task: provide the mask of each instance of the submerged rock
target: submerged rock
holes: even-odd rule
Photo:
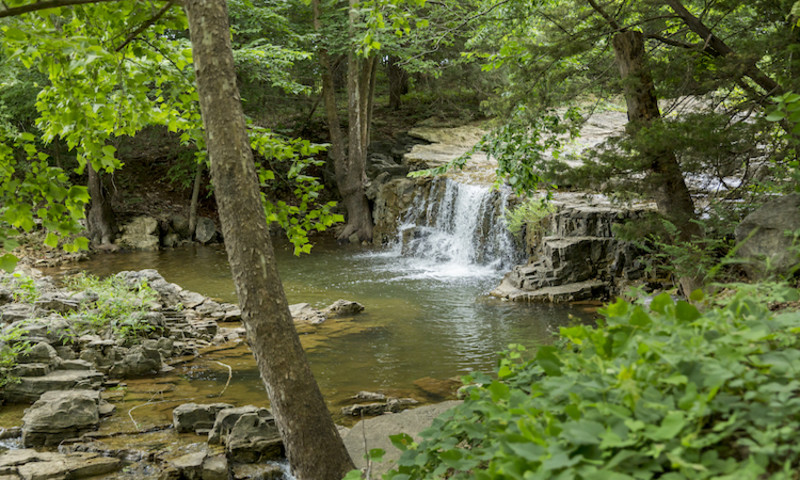
[[[97,429],[100,417],[99,412],[100,395],[98,391],[92,390],[55,390],[44,393],[26,412],[23,418],[22,437],[22,442],[25,447],[56,445],[65,439],[75,437],[85,432]]]
[[[327,318],[324,313],[311,307],[311,305],[307,303],[301,303],[289,305],[290,312],[292,317],[295,322],[299,322],[308,323],[312,325],[317,325],[323,323]]]
[[[329,306],[322,310],[322,314],[329,318],[354,316],[364,311],[365,307],[361,304],[357,302],[340,299]]]

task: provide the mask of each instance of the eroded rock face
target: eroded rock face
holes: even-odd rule
[[[43,393],[39,399],[27,410],[23,418],[22,437],[22,442],[25,447],[56,445],[65,439],[75,437],[85,432],[94,430],[98,427],[100,417],[99,413],[100,393],[95,390],[55,390]]]
[[[173,411],[173,424],[177,432],[181,433],[190,432],[196,432],[199,430],[212,430],[218,413],[223,410],[233,408],[233,405],[224,403],[204,404],[188,403],[176,407]]]
[[[231,461],[251,463],[280,458],[283,454],[283,445],[273,417],[261,415],[257,412],[242,415],[238,418],[225,439],[226,454]]]
[[[149,348],[143,345],[136,345],[128,350],[121,359],[114,364],[110,371],[110,375],[123,378],[134,377],[138,377],[156,374],[161,370],[162,360],[160,352],[154,348]]]
[[[501,284],[490,294],[511,300],[538,303],[563,303],[591,299],[604,299],[617,290],[617,283],[640,279],[644,270],[635,247],[614,237],[612,225],[629,221],[635,221],[650,210],[647,206],[630,209],[619,208],[603,202],[596,203],[570,195],[563,195],[554,201],[556,211],[538,225],[529,225],[526,240],[530,254],[528,264],[515,266],[504,278]]]
[[[123,233],[116,241],[119,246],[137,250],[158,250],[159,246],[158,220],[152,217],[146,216],[138,216],[122,227]]]
[[[737,252],[737,256],[747,260],[744,266],[749,276],[759,278],[769,274],[786,275],[800,260],[797,249],[792,249],[793,239],[792,233],[800,229],[800,194],[792,194],[777,198],[768,202],[745,218],[735,229],[736,241],[741,244]]]

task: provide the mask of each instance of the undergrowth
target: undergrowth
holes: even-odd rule
[[[479,374],[465,380],[470,384],[465,402],[433,422],[418,445],[405,433],[391,437],[394,445],[404,451],[396,468],[385,475],[384,479],[582,479],[591,480],[666,479],[795,479],[800,465],[800,451],[795,442],[800,425],[800,311],[771,312],[749,286],[738,285],[736,293],[705,300],[696,292],[693,304],[661,294],[648,303],[619,300],[602,309],[597,327],[578,325],[561,329],[562,345],[539,348],[533,360],[525,360],[518,346],[501,355],[495,377]],[[797,301],[798,290],[771,284],[771,301]]]

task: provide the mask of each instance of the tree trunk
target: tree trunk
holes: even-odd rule
[[[236,81],[225,0],[187,0],[184,5],[189,23],[198,93],[210,160],[210,168],[227,253],[248,337],[269,396],[276,423],[287,451],[287,457],[297,478],[301,480],[339,480],[354,466],[340,438],[310,369],[296,332],[277,270],[265,215],[261,202],[254,162],[246,131],[245,120]]]
[[[91,164],[91,162],[87,162],[88,190],[91,200],[90,206],[87,216],[87,226],[89,233],[89,238],[92,243],[96,245],[110,245],[114,239],[114,217],[110,202],[103,185],[101,174],[96,171]]]
[[[408,75],[407,72],[398,66],[398,58],[394,56],[389,56],[387,63],[387,75],[389,86],[389,108],[394,111],[400,110],[401,100],[402,95],[408,93],[409,89]]]
[[[199,199],[199,194],[202,181],[202,177],[204,162],[198,162],[196,171],[191,198],[188,222],[189,227],[189,237],[192,241],[195,237],[195,231],[197,223],[197,215]]]
[[[645,61],[645,52],[642,33],[637,31],[624,31],[614,35],[613,44],[616,59],[624,85],[628,119],[628,132],[632,135],[660,120],[661,116],[657,101],[653,80]],[[686,240],[699,233],[698,226],[692,221],[695,217],[694,205],[675,154],[669,146],[661,146],[642,151],[642,155],[650,160],[650,180],[654,188],[654,195],[659,211],[675,224],[681,233],[679,238]]]
[[[334,70],[327,49],[322,48],[318,53],[321,68],[322,86],[322,92],[325,105],[326,121],[327,121],[331,145],[329,149],[329,154],[335,165],[345,161],[345,138],[340,123],[336,101],[334,77]],[[321,29],[320,18],[320,0],[312,0],[313,21],[315,30],[318,31]]]

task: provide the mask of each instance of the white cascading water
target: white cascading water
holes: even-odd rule
[[[419,195],[405,215],[398,230],[398,238],[392,253],[411,259],[411,267],[424,275],[436,277],[469,277],[495,275],[501,270],[511,268],[520,258],[520,253],[506,227],[504,213],[511,193],[507,190],[494,190],[487,186],[459,183],[450,179],[440,178],[432,182],[428,195]]]

